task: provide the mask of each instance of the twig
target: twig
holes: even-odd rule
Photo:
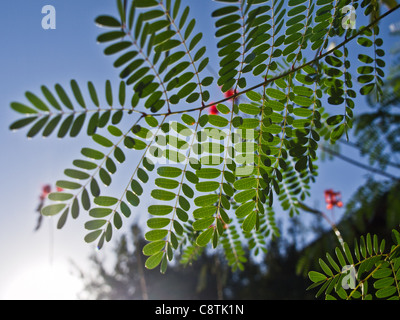
[[[358,167],[369,171],[380,175],[384,176],[393,180],[400,180],[400,178],[386,172],[382,170],[363,164],[355,160],[345,156],[335,151],[325,147],[326,146],[320,145],[321,149],[326,152],[349,163]]]
[[[319,215],[323,217],[330,225],[336,236],[343,250],[345,249],[344,245],[344,241],[339,230],[334,222],[323,212],[319,210],[315,209],[309,207],[303,203],[298,201],[298,204],[303,210],[313,214]]]
[[[360,146],[356,143],[355,143],[341,139],[340,138],[339,142],[343,144],[354,148],[360,151]],[[395,167],[396,168],[400,168],[400,164],[393,162],[388,161],[387,164],[389,166]]]

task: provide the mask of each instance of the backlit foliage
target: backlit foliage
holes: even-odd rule
[[[96,22],[103,30],[96,40],[104,47],[104,54],[112,58],[121,79],[106,82],[101,90],[91,82],[84,84],[71,80],[69,89],[57,84],[52,88],[43,85],[39,93],[26,92],[27,102],[12,102],[11,108],[25,116],[11,125],[11,129],[28,128],[27,137],[55,135],[60,138],[85,134],[92,138],[93,144],[82,148],[80,156],[64,172],[66,177],[55,184],[64,191],[48,194],[50,203],[41,210],[44,216],[58,216],[58,227],[62,228],[69,217],[76,218],[82,213],[87,214],[85,242],[95,242],[100,249],[131,216],[140,214],[135,211],[144,197],[152,197],[153,201],[148,210],[146,244],[142,253],[147,256],[146,267],[151,269],[160,266],[161,272],[165,272],[168,264],[179,252],[183,263],[190,263],[209,243],[213,248],[222,247],[232,268],[243,268],[246,261],[243,248],[245,240],[256,255],[261,252],[269,238],[278,235],[273,205],[278,204],[292,216],[300,213],[299,203],[310,195],[310,186],[317,176],[318,147],[321,141],[334,142],[347,136],[352,127],[356,96],[375,91],[378,100],[382,93],[384,53],[377,23],[399,6],[377,16],[376,1],[304,0],[216,0],[218,8],[211,13],[215,23],[215,29],[197,30],[195,13],[182,0],[133,0],[125,7],[122,0],[117,0],[118,16],[105,15],[97,17]],[[359,14],[369,16],[368,25],[352,29],[342,23],[349,17],[343,8],[351,4]],[[107,189],[122,164],[129,168],[119,195],[113,197]],[[216,36],[218,57],[208,57],[205,38]],[[211,93],[217,86],[226,95],[218,101]],[[209,66],[219,65],[216,74],[210,74]],[[151,185],[150,195],[144,191],[146,185]],[[357,45],[357,50],[349,51],[349,45]]]

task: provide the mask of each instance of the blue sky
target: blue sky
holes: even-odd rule
[[[0,53],[0,104],[2,108],[0,120],[0,142],[2,151],[1,164],[3,170],[0,188],[1,199],[0,220],[0,298],[9,280],[14,278],[20,270],[49,262],[49,254],[50,226],[57,222],[47,220],[37,234],[33,232],[37,216],[35,211],[42,185],[55,182],[78,153],[85,138],[59,140],[55,138],[44,139],[40,137],[28,141],[24,132],[14,133],[8,130],[10,123],[17,119],[16,115],[9,107],[11,101],[25,101],[24,94],[27,90],[38,93],[42,84],[53,88],[56,83],[66,86],[72,78],[85,84],[89,80],[104,83],[105,79],[114,77],[114,70],[103,54],[96,42],[98,30],[94,23],[94,17],[105,12],[114,12],[115,6],[114,1],[34,1],[19,0],[15,1],[0,1],[2,49]],[[64,230],[54,232],[54,263],[66,264],[69,258],[79,262],[85,259],[92,248],[83,243],[84,230],[82,221],[75,223],[69,223]],[[43,5],[53,5],[56,9],[56,30],[42,30],[41,21],[44,16],[41,12]]]
[[[93,252],[94,247],[84,243],[83,238],[86,233],[83,227],[84,218],[68,222],[62,230],[53,230],[58,220],[46,219],[39,232],[33,232],[37,217],[36,209],[41,188],[44,184],[53,183],[63,177],[63,172],[79,154],[81,147],[92,142],[83,136],[74,139],[68,138],[60,140],[55,137],[26,139],[26,131],[12,132],[8,129],[9,125],[20,117],[8,107],[12,101],[26,102],[24,92],[29,91],[39,94],[41,84],[53,89],[56,82],[68,88],[70,80],[74,79],[83,86],[90,80],[99,88],[104,86],[105,80],[109,79],[119,83],[118,73],[112,66],[113,60],[103,54],[103,47],[95,42],[101,31],[94,23],[94,19],[101,14],[116,14],[115,1],[106,0],[86,1],[17,0],[0,2],[0,34],[3,44],[0,53],[0,103],[1,107],[0,128],[0,141],[2,152],[0,164],[3,169],[0,191],[0,298],[8,297],[6,293],[10,280],[13,281],[24,270],[49,263],[49,252],[52,252],[54,264],[66,265],[70,259],[82,267],[86,265],[88,256]],[[53,5],[56,10],[56,30],[44,30],[40,24],[44,16],[41,12],[44,5]],[[197,24],[199,28],[208,28],[210,24],[200,18]],[[213,11],[202,5],[201,12],[206,13]],[[52,250],[49,242],[52,236],[54,241]],[[98,252],[100,256],[106,252]],[[198,4],[193,0],[191,4]]]
[[[29,91],[40,94],[40,85],[46,85],[51,89],[57,83],[67,87],[72,78],[83,84],[90,80],[101,88],[107,79],[118,81],[118,71],[112,67],[112,59],[103,55],[103,47],[95,42],[100,30],[94,23],[95,17],[103,13],[116,14],[115,1],[105,0],[87,1],[71,0],[67,1],[37,0],[9,0],[0,2],[0,38],[2,42],[0,53],[0,147],[2,151],[0,162],[2,170],[0,188],[0,298],[6,296],[4,292],[10,279],[14,279],[21,270],[49,262],[49,249],[50,229],[57,222],[47,219],[40,232],[33,232],[37,216],[35,210],[42,185],[54,182],[63,177],[63,172],[79,154],[81,147],[90,144],[90,140],[82,135],[76,139],[67,138],[60,140],[54,137],[45,139],[38,137],[28,140],[25,135],[27,131],[11,132],[7,127],[19,117],[9,108],[11,101],[25,102],[24,92]],[[323,190],[333,188],[342,191],[345,201],[358,187],[365,172],[338,161],[322,164],[318,182],[313,187],[313,196],[309,203],[323,205]],[[70,258],[81,266],[85,266],[89,254],[93,251],[93,247],[82,242],[86,231],[83,229],[84,217],[74,221],[69,221],[62,231],[54,231],[54,261],[65,265]],[[216,5],[212,1],[186,0],[191,7],[193,16],[199,17],[196,27],[209,35],[203,38],[210,57],[217,57],[216,52],[212,49],[215,42],[214,31],[209,30],[213,23],[210,17],[210,13]],[[40,26],[43,16],[41,12],[43,5],[53,5],[56,10],[56,30],[45,30]],[[386,33],[388,23],[397,21],[395,12],[382,27],[382,32]],[[106,251],[97,254],[107,257]]]

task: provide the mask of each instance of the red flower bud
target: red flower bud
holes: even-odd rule
[[[329,209],[329,210],[333,208],[333,206],[341,207],[343,206],[343,202],[341,200],[341,193],[339,192],[335,192],[331,189],[324,191],[325,201],[327,204],[327,209]]]
[[[51,192],[51,186],[49,185],[45,185],[44,187],[43,185],[42,192],[43,194],[47,194]]]
[[[235,93],[236,92],[232,89],[230,89],[224,93],[224,97],[227,98],[228,98],[234,95]]]
[[[212,105],[209,109],[209,114],[212,115],[217,115],[219,112],[216,106],[217,105]]]

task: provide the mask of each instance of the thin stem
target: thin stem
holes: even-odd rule
[[[359,149],[361,149],[359,145],[356,143],[351,142],[346,140],[340,139],[341,140],[337,140],[341,143],[347,145],[356,149],[360,151],[362,151]],[[390,166],[397,168],[400,168],[400,164],[394,162],[390,162],[390,161],[386,163],[389,167]]]
[[[345,156],[335,151],[325,147],[326,146],[320,145],[321,149],[326,152],[349,163],[360,168],[364,169],[377,174],[384,176],[393,180],[400,180],[400,178],[381,170],[361,163],[355,160]]]
[[[322,216],[330,225],[336,236],[340,244],[344,251],[344,241],[339,230],[334,222],[323,212],[317,209],[314,209],[309,207],[305,204],[300,202],[298,202],[299,206],[304,210],[307,212],[318,215]]]

